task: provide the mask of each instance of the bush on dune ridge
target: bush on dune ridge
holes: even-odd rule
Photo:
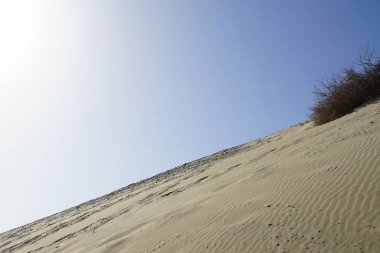
[[[315,87],[314,93],[316,100],[315,105],[311,108],[312,112],[310,117],[316,125],[321,125],[341,117],[351,112],[356,108],[364,104],[380,97],[380,59],[373,63],[372,58],[372,54],[367,49],[361,54],[358,64],[361,70],[357,71],[352,67],[344,70],[342,73],[332,76],[325,82],[320,82],[320,85]]]

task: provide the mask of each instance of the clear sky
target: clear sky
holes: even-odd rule
[[[380,1],[376,0],[301,0],[277,1],[167,0],[155,1],[77,0],[35,1],[1,0],[0,6],[0,232],[16,227],[70,207],[202,156],[267,135],[307,119],[313,100],[312,89],[318,80],[353,64],[361,49],[368,46],[380,50]]]

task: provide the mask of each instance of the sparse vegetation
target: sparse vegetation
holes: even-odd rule
[[[341,117],[351,112],[356,108],[364,104],[380,97],[380,60],[373,62],[372,53],[366,50],[360,55],[357,71],[353,67],[346,69],[341,73],[337,75],[334,75],[327,80],[322,82],[317,86],[315,88],[314,92],[316,99],[316,104],[310,109],[312,110],[311,119],[317,125],[321,125]]]

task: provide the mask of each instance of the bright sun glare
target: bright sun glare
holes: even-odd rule
[[[3,104],[0,112],[6,111],[11,107],[23,100],[25,93],[29,88],[30,84],[24,75],[24,70],[30,67],[31,59],[35,57],[34,53],[41,40],[41,7],[40,1],[20,0],[1,0],[0,3],[0,99]]]
[[[4,68],[9,70],[22,63],[30,56],[38,38],[38,8],[36,1],[14,0],[5,0],[0,2],[0,58],[1,68],[4,72]]]

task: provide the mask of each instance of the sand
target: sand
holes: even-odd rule
[[[152,252],[363,252],[380,252],[380,102],[375,102],[335,121],[316,127],[310,122],[296,125],[258,140],[199,159],[99,198],[0,235],[0,252],[68,252],[72,253],[87,252],[101,253]]]

